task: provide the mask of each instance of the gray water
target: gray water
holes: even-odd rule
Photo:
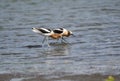
[[[58,77],[66,75],[87,74],[92,74],[96,73],[105,74],[120,74],[120,0],[0,0],[0,74],[9,73],[19,73],[29,75],[29,74],[40,75],[50,75],[47,77]],[[32,27],[38,27],[53,28],[51,29],[63,27],[73,32],[75,36],[71,36],[65,39],[70,43],[63,44],[60,41],[49,39],[50,47],[49,49],[46,45],[41,48],[41,42],[43,37],[33,32],[32,31]]]

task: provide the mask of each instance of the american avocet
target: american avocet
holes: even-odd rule
[[[64,37],[70,37],[68,36],[73,35],[72,32],[64,28],[60,28],[52,30],[51,29],[43,28],[32,28],[33,32],[37,33],[41,35],[45,36],[42,42],[42,45],[46,40],[49,47],[48,38],[49,37],[50,37],[54,39],[57,39],[62,38],[62,41],[63,39],[66,43],[66,40],[62,37],[66,36]]]
[[[50,37],[54,39],[58,39],[62,37],[62,35],[63,31],[61,30],[53,30],[45,28],[32,28],[33,32],[37,33],[41,35],[45,36],[42,42],[42,45],[46,40],[49,47],[48,38],[49,37]]]

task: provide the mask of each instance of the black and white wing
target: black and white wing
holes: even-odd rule
[[[53,32],[58,34],[62,34],[64,32],[60,29],[54,29]]]
[[[42,28],[32,28],[33,32],[43,35],[48,35],[52,32],[51,31],[50,29]]]

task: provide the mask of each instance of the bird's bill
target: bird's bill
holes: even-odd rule
[[[73,34],[70,34],[74,37],[77,37]]]

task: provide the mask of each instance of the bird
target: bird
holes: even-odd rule
[[[48,37],[52,38],[53,39],[58,39],[58,41],[61,37],[63,41],[66,42],[68,42],[62,37],[69,37],[69,36],[74,34],[70,31],[64,28],[53,29],[45,28],[32,28],[32,31],[39,34],[44,36],[44,38],[42,42],[43,45],[45,41],[47,41],[47,45],[50,46],[48,42]]]
[[[43,45],[45,41],[47,41],[47,45],[50,46],[48,42],[48,37],[49,37],[53,39],[58,39],[62,37],[62,35],[63,31],[61,30],[53,30],[46,28],[32,28],[32,31],[39,34],[44,36],[44,38],[42,42]]]

